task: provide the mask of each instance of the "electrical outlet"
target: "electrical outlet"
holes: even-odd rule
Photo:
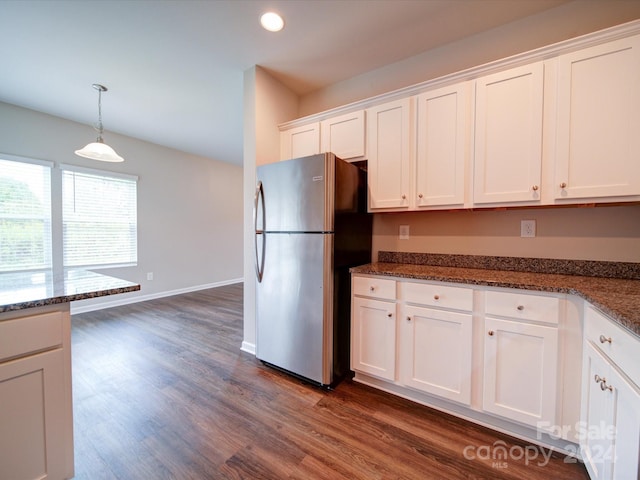
[[[536,221],[534,220],[522,220],[521,223],[521,237],[528,237],[526,238],[535,237],[536,235]]]
[[[399,239],[402,240],[408,240],[410,236],[410,226],[408,225],[400,225],[399,228]]]

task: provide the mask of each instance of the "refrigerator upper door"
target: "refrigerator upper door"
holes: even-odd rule
[[[257,316],[257,358],[322,384],[330,384],[332,380],[333,322],[332,300],[333,296],[331,258],[333,243],[333,234],[267,233],[262,236],[266,248],[263,281],[257,284],[256,308]]]
[[[279,162],[258,167],[257,172],[258,181],[262,182],[263,203],[258,206],[264,209],[264,215],[258,211],[258,218],[264,218],[264,224],[256,227],[266,232],[333,232],[334,186],[335,157],[331,154],[320,154],[301,158]]]

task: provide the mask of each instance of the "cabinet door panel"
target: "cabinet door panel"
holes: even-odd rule
[[[614,413],[613,409],[614,403],[614,393],[601,390],[600,383],[597,379],[609,377],[610,367],[606,361],[588,342],[585,347],[583,369],[583,395],[581,420],[585,428],[580,438],[581,453],[593,480],[600,480],[611,477],[608,473],[610,463],[613,456],[613,436],[609,436],[607,426],[613,426]],[[587,428],[592,424],[596,427],[592,435]]]
[[[444,205],[464,205],[464,189],[465,159],[468,141],[467,134],[470,120],[468,112],[469,92],[469,82],[424,93],[417,97],[417,143],[416,164],[413,195],[416,206],[421,207]]]
[[[367,144],[368,166],[369,202],[370,210],[381,209],[390,209],[403,210],[409,207],[409,190],[411,107],[411,99],[407,98],[367,109]]]
[[[515,321],[485,318],[484,378],[483,405],[484,410],[499,415],[533,426],[543,421],[551,425],[555,425],[556,385],[558,363],[557,358],[557,328],[522,323]]]
[[[58,479],[65,478],[65,416],[60,413],[65,412],[64,369],[63,351],[60,349],[0,364],[0,479]]]
[[[474,203],[539,201],[540,195],[542,151],[543,77],[543,62],[532,64],[480,78],[476,84],[476,126],[474,168]]]
[[[281,160],[303,157],[320,153],[320,126],[317,122],[309,125],[305,125],[281,132],[280,138],[281,144]]]
[[[352,324],[352,356],[351,361],[352,369],[373,375],[391,381],[395,380],[396,332],[395,303],[354,297],[353,301]]]
[[[323,120],[320,127],[321,139],[321,152],[332,152],[338,157],[344,160],[365,159],[365,113],[362,109],[358,111]]]
[[[406,315],[402,321],[404,336],[403,349],[402,380],[407,386],[465,404],[470,406],[471,379],[472,314],[466,314],[435,310],[407,305],[404,310]]]
[[[640,35],[567,54],[559,57],[558,104],[558,127],[554,194],[557,199],[635,195],[640,195],[640,113]]]

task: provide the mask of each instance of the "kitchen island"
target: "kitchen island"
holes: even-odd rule
[[[41,478],[60,480],[73,477],[73,429],[71,375],[71,335],[70,302],[85,299],[140,290],[140,285],[89,271],[69,270],[58,274],[49,271],[0,274],[0,478],[23,479]]]

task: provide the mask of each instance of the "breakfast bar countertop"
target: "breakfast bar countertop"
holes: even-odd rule
[[[350,272],[357,274],[390,276],[395,277],[497,287],[513,288],[547,292],[553,292],[577,295],[585,299],[635,335],[640,336],[640,279],[610,278],[552,273],[537,273],[476,268],[471,268],[402,263],[378,262],[351,268]]]
[[[0,313],[69,302],[79,300],[140,290],[140,285],[113,277],[85,270],[67,270],[56,275],[50,270],[46,271],[36,272],[4,273],[0,275]]]

